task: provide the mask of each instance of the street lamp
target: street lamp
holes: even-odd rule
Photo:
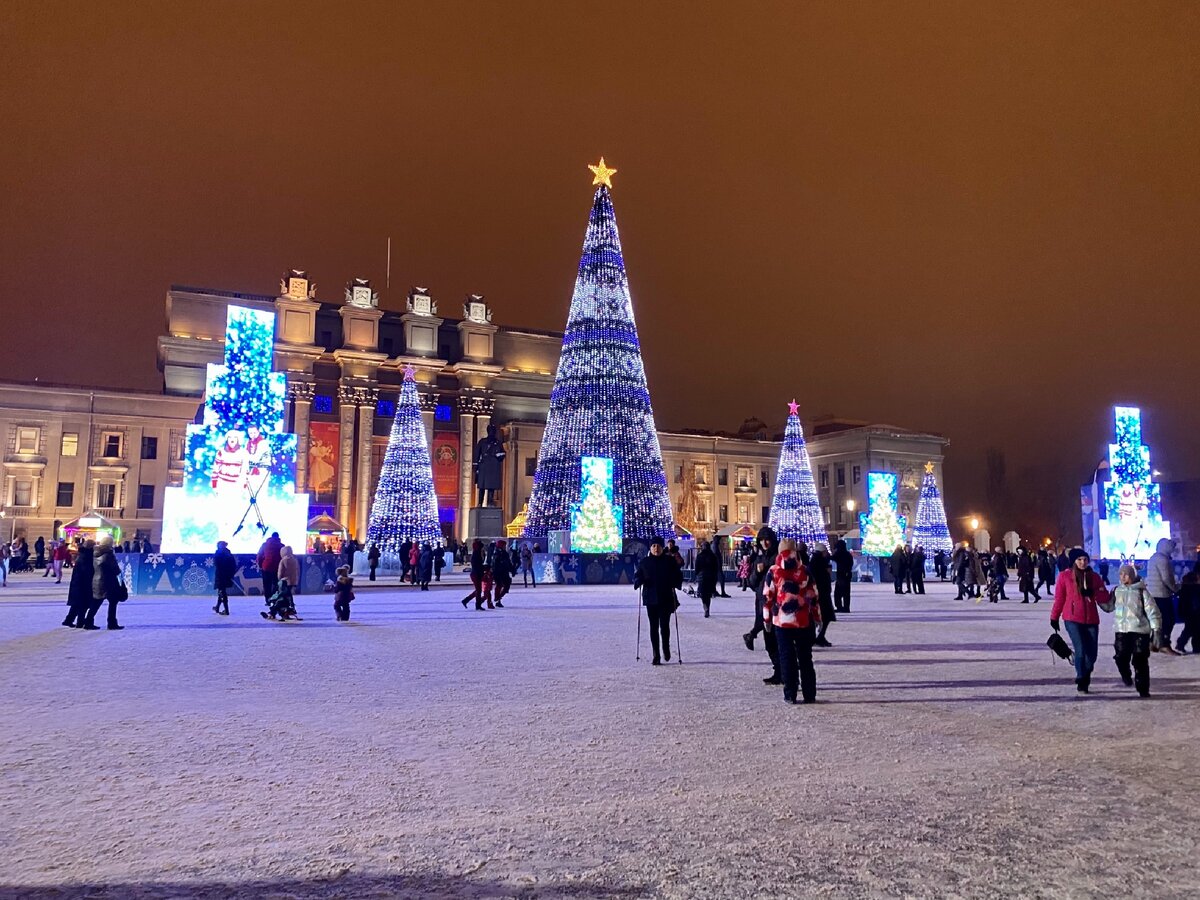
[[[856,508],[856,501],[852,499],[847,499],[845,503],[845,507],[848,512],[853,513]]]
[[[972,517],[969,524],[973,532],[978,530],[980,526],[980,520],[976,517]]]

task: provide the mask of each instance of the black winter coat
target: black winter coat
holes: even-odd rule
[[[830,557],[827,553],[818,550],[813,553],[807,567],[814,584],[819,593],[829,593],[832,589]]]
[[[697,556],[695,562],[695,570],[700,592],[712,594],[715,590],[718,578],[719,563],[716,554],[710,549],[703,549]]]
[[[832,561],[837,565],[837,576],[840,578],[849,578],[852,576],[854,561],[852,553],[845,547],[844,542],[839,542],[839,545],[833,554]]]
[[[664,553],[657,556],[649,554],[640,561],[634,581],[634,587],[641,590],[643,606],[657,606],[664,605],[672,612],[678,605],[675,591],[682,586],[682,573],[675,560]]]
[[[215,588],[219,590],[228,590],[234,586],[234,580],[238,567],[236,556],[227,548],[220,548],[214,555],[214,580]]]
[[[68,593],[68,604],[72,607],[78,609],[85,609],[92,603],[92,581],[94,572],[93,563],[93,547],[84,546],[79,548],[71,576]]]
[[[105,547],[96,547],[93,558],[93,577],[91,581],[92,596],[95,601],[112,596],[119,586],[120,567],[113,550]]]
[[[494,554],[492,569],[493,577],[498,581],[511,578],[513,571],[511,564],[511,559],[507,551],[499,551]]]

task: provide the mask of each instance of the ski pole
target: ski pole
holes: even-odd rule
[[[641,605],[639,597],[637,608],[637,645],[635,655],[635,660],[640,662],[640,637],[641,615]]]
[[[682,662],[681,647],[680,634],[678,622],[678,603],[674,611],[675,625],[675,632],[676,654],[678,662],[681,666]]]

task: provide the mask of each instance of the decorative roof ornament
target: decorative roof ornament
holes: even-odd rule
[[[410,292],[407,299],[407,311],[419,315],[437,315],[437,302],[430,296],[428,288],[416,286]]]
[[[378,308],[379,297],[378,292],[373,291],[369,279],[359,278],[354,278],[347,286],[345,290],[345,304],[362,308]]]
[[[313,300],[316,296],[316,287],[315,282],[310,282],[306,270],[290,269],[280,282],[280,297],[295,300]]]
[[[489,324],[492,320],[492,311],[482,295],[469,294],[463,304],[463,315],[465,320],[481,324]]]

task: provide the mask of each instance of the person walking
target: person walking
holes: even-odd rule
[[[421,554],[421,549],[418,541],[413,539],[409,550],[408,559],[411,582],[414,586],[418,584],[419,576],[418,568]]]
[[[428,591],[430,582],[433,574],[434,562],[434,551],[428,541],[422,545],[420,556],[418,562],[418,580],[421,591]]]
[[[780,684],[775,639],[762,615],[762,606],[771,568],[774,564],[778,546],[778,538],[775,531],[768,526],[762,526],[756,536],[756,546],[750,567],[749,586],[754,591],[755,603],[755,620],[750,632],[743,635],[743,641],[749,650],[754,650],[754,638],[761,632],[764,636],[764,644],[771,659],[774,672],[770,678],[764,679],[765,683]]]
[[[269,598],[274,595],[278,587],[278,573],[281,551],[283,544],[277,532],[273,532],[260,547],[256,559],[257,564],[262,576],[262,588],[264,597]]]
[[[1055,586],[1054,602],[1050,614],[1051,627],[1058,633],[1060,616],[1065,622],[1065,626],[1073,646],[1077,691],[1087,694],[1098,651],[1099,618],[1097,604],[1108,604],[1109,594],[1100,576],[1091,569],[1089,556],[1082,548],[1073,548],[1068,557],[1070,567],[1058,576]]]
[[[907,578],[907,559],[903,545],[898,544],[890,558],[891,569],[894,586],[894,593],[898,595],[909,592],[904,586]]]
[[[68,590],[68,613],[62,624],[67,627],[84,628],[86,623],[89,609],[93,600],[92,583],[94,574],[93,557],[95,544],[92,540],[79,542]]]
[[[213,608],[214,612],[220,615],[229,615],[228,591],[234,586],[237,569],[237,560],[230,550],[226,541],[219,541],[214,556],[214,583],[217,593],[217,601]]]
[[[851,586],[854,563],[853,554],[849,551],[845,539],[839,539],[835,545],[832,561],[836,566],[836,572],[834,588],[834,607],[836,612],[850,612]]]
[[[438,540],[433,547],[432,564],[433,568],[434,580],[440,583],[441,574],[445,564],[445,556],[446,548],[442,541]]]
[[[350,621],[350,604],[355,596],[353,590],[353,579],[350,574],[351,570],[350,565],[342,565],[336,569],[337,577],[334,588],[334,602],[333,606],[336,620],[340,622]]]
[[[401,568],[400,581],[402,584],[408,579],[411,569],[411,552],[413,544],[407,537],[401,544],[398,551],[399,560]]]
[[[1162,618],[1153,597],[1133,565],[1123,565],[1118,572],[1118,584],[1111,594],[1112,610],[1114,614],[1114,661],[1125,685],[1134,687],[1142,698],[1150,696],[1149,660],[1152,642],[1159,637]]]
[[[1183,622],[1183,628],[1175,646],[1176,653],[1183,654],[1187,652],[1186,648],[1190,640],[1192,655],[1200,651],[1200,572],[1194,570],[1183,575],[1177,600],[1177,611],[1179,619]]]
[[[816,647],[832,647],[826,636],[829,625],[837,619],[832,597],[832,580],[831,559],[826,544],[818,541],[811,556],[808,568],[813,585],[817,593],[817,598],[820,615],[820,623],[813,643]]]
[[[496,608],[504,608],[502,600],[511,589],[512,579],[511,556],[506,547],[506,542],[502,540],[496,543],[492,567],[492,575],[495,588],[495,595],[494,600]]]
[[[1171,556],[1177,544],[1167,537],[1158,541],[1155,552],[1150,558],[1147,564],[1146,584],[1160,612],[1162,620],[1160,640],[1152,646],[1152,652],[1160,652],[1169,655],[1178,655],[1171,642],[1173,628],[1176,620],[1175,611],[1175,595],[1180,591]]]
[[[803,703],[814,703],[816,698],[816,678],[812,655],[815,630],[820,621],[817,593],[810,581],[810,575],[786,539],[781,544],[776,563],[772,568],[770,581],[763,609],[763,615],[770,618],[775,636],[785,703],[796,704],[798,690]]]
[[[711,599],[716,594],[717,578],[717,570],[720,564],[708,541],[702,541],[700,550],[696,557],[695,564],[695,572],[697,583],[697,591],[702,603],[705,618],[709,618]]]
[[[933,559],[935,570],[935,574],[939,580],[945,582],[947,575],[947,565],[946,554],[943,549],[938,549],[935,553]]]
[[[46,563],[46,542],[43,536],[39,536],[34,543],[34,549],[36,556],[34,565],[35,569],[45,569],[43,577],[46,577],[49,573]]]
[[[717,593],[714,595],[730,600],[730,596],[726,591],[725,561],[724,550],[722,542],[724,539],[719,536],[714,536],[711,546],[717,561]]]
[[[1046,549],[1042,548],[1038,551],[1038,555],[1036,567],[1038,579],[1034,587],[1034,594],[1037,595],[1043,584],[1048,595],[1054,591],[1055,571],[1055,565],[1053,559]]]
[[[280,549],[277,573],[277,584],[286,583],[292,594],[299,590],[300,573],[299,561],[294,555],[292,546],[284,545]]]
[[[11,548],[8,542],[0,542],[0,586],[7,587],[7,579],[11,558]]]
[[[652,665],[661,665],[663,659],[670,661],[670,618],[678,605],[676,590],[682,587],[682,572],[675,559],[664,552],[664,541],[659,535],[651,539],[649,554],[639,562],[633,584],[634,588],[641,591],[641,599],[649,621],[650,639],[653,651]]]
[[[1023,545],[1018,548],[1016,569],[1018,580],[1018,586],[1023,595],[1022,604],[1030,603],[1029,595],[1033,592],[1035,604],[1041,598],[1034,586],[1035,571],[1036,571],[1034,560]]]
[[[972,588],[973,596],[978,599],[982,596],[981,592],[983,587],[986,583],[986,578],[980,553],[973,548],[968,548],[968,558],[970,562],[970,571],[968,577],[968,586]]]
[[[536,577],[533,564],[533,556],[528,542],[521,545],[520,556],[520,569],[523,579],[523,585],[529,588],[531,581],[533,587],[536,588]]]
[[[381,553],[376,543],[372,542],[368,551],[367,557],[369,565],[369,581],[374,582],[376,579],[376,572],[381,557]]]
[[[914,594],[925,595],[924,581],[926,560],[926,555],[922,546],[917,545],[909,558],[909,576]],[[824,608],[821,612],[824,616]]]
[[[61,583],[64,565],[70,561],[70,549],[67,541],[65,539],[54,542],[51,561],[53,572],[55,576],[55,583]]]
[[[999,599],[1004,600],[1008,599],[1005,592],[1004,586],[1008,578],[1007,558],[1002,547],[996,547],[991,558],[991,576],[995,581],[998,587],[999,595]]]
[[[473,599],[477,602],[477,606],[482,603],[483,593],[482,579],[484,572],[484,548],[481,540],[475,539],[472,544],[470,559],[470,579],[473,586],[473,591],[462,599],[462,604],[465,609]]]
[[[124,626],[119,625],[117,618],[117,605],[120,601],[120,569],[117,559],[112,535],[104,533],[96,541],[93,560],[92,599],[83,628],[87,630],[98,630],[94,623],[95,616],[107,598],[108,603],[107,624],[108,630],[122,630]]]

